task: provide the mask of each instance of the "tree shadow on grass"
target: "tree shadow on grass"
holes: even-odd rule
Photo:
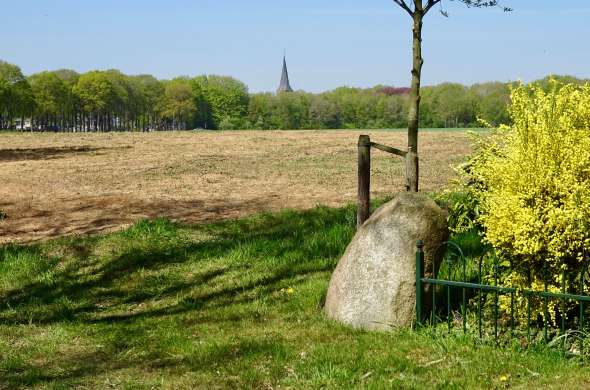
[[[29,323],[46,324],[63,321],[106,322],[176,314],[201,308],[206,305],[223,306],[252,298],[252,290],[271,291],[286,280],[326,271],[332,268],[349,237],[338,237],[339,230],[331,236],[324,234],[334,226],[346,226],[346,235],[351,236],[345,210],[318,208],[305,212],[289,211],[277,214],[266,214],[242,220],[192,227],[200,233],[208,235],[208,239],[194,241],[177,236],[178,225],[162,220],[141,222],[127,231],[103,237],[66,240],[64,251],[68,260],[51,270],[53,276],[0,293],[0,321],[10,323]],[[113,237],[125,241],[137,241],[138,245],[131,245],[111,256],[97,255],[94,250]],[[181,267],[189,263],[211,263],[208,269],[200,271],[189,277],[177,274],[176,266]],[[127,310],[130,306],[168,298],[170,302],[151,310]],[[132,282],[139,272],[151,272],[157,276],[153,283],[163,285],[149,285]],[[235,283],[220,285],[216,282],[227,273],[234,275]],[[0,258],[9,251],[26,250],[26,247],[12,246],[0,253]],[[47,261],[38,252],[34,261]],[[241,256],[240,262],[224,260]],[[266,267],[259,263],[274,259]],[[251,273],[247,279],[239,276],[246,273]],[[177,278],[165,279],[170,273]]]
[[[331,270],[353,232],[354,210],[318,208],[304,212],[287,211],[277,214],[267,214],[241,220],[200,226],[184,227],[164,220],[144,221],[123,232],[103,236],[83,238],[67,238],[57,244],[61,260],[53,263],[51,277],[41,278],[0,293],[0,323],[18,326],[32,323],[39,327],[52,326],[82,327],[93,345],[101,345],[100,350],[68,345],[65,352],[46,357],[42,362],[22,361],[8,369],[0,367],[5,382],[9,387],[30,386],[42,383],[83,383],[105,373],[137,368],[152,370],[167,369],[196,371],[208,369],[246,354],[250,356],[267,355],[280,348],[281,340],[227,339],[212,350],[191,353],[176,357],[154,344],[154,331],[158,338],[167,338],[166,332],[158,327],[171,322],[179,330],[203,326],[242,326],[243,322],[258,323],[265,321],[256,305],[248,305],[261,296],[268,297],[287,285],[296,286],[316,274]],[[28,256],[31,262],[51,261],[52,245],[39,244],[26,247],[12,245],[0,249],[0,264],[17,256]],[[153,282],[137,282],[133,279],[145,273],[153,275]],[[186,265],[198,270],[189,276],[184,274]],[[126,355],[131,350],[141,351],[136,355]]]
[[[272,198],[262,197],[239,199],[214,198],[186,200],[158,198],[149,200],[125,194],[114,194],[112,195],[90,196],[68,199],[58,199],[59,207],[45,202],[32,206],[26,199],[0,200],[0,209],[7,213],[7,217],[0,221],[0,241],[31,243],[49,238],[56,238],[75,234],[88,235],[99,234],[119,229],[124,225],[128,225],[143,219],[153,219],[164,217],[176,221],[189,224],[233,220],[241,215],[251,215],[268,209],[272,203]]]
[[[32,148],[0,149],[0,162],[8,162],[34,160],[45,160],[63,158],[72,155],[90,154],[97,155],[107,150],[132,148],[131,146],[115,147],[108,147],[74,146],[68,146],[64,147],[52,147]]]

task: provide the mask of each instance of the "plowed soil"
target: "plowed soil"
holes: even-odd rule
[[[262,211],[273,211],[284,208],[309,208],[319,204],[336,206],[355,201],[356,192],[357,139],[359,134],[370,134],[373,141],[400,148],[407,143],[404,131],[362,131],[267,131],[70,134],[0,134],[0,209],[7,215],[0,223],[0,242],[28,242],[69,234],[87,234],[120,229],[142,218],[166,217],[190,223],[227,219]],[[425,131],[421,133],[421,190],[429,191],[443,188],[454,176],[451,165],[457,163],[471,150],[469,138],[465,131]],[[372,196],[391,195],[403,190],[402,159],[374,150],[372,164]]]

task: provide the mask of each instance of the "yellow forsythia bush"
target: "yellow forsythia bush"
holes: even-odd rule
[[[547,271],[551,278],[551,291],[561,287],[561,270],[565,268],[568,275],[568,284],[573,283],[582,266],[584,252],[590,253],[590,86],[564,85],[552,80],[548,92],[537,85],[521,85],[514,88],[511,96],[512,102],[509,111],[513,124],[494,131],[492,135],[480,141],[476,147],[478,151],[468,165],[470,189],[479,202],[479,223],[484,227],[484,239],[501,253],[512,259],[513,273],[508,278],[520,285],[542,285],[543,272]]]

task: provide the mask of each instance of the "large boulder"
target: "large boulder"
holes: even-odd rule
[[[448,237],[446,214],[435,202],[424,194],[408,192],[399,195],[394,199],[380,207],[359,229],[340,260],[332,276],[326,297],[325,310],[330,318],[356,327],[374,330],[386,330],[392,328],[410,326],[415,318],[415,266],[416,240],[422,240],[425,245],[425,275],[431,273],[434,265],[437,270],[440,265],[442,252],[439,248]]]

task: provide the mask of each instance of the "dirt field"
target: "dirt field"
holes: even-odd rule
[[[356,192],[356,145],[359,133],[368,133],[375,142],[401,147],[406,143],[404,132],[365,131],[256,131],[252,132],[211,132],[72,134],[0,134],[0,207],[8,216],[0,222],[0,242],[25,242],[68,234],[86,234],[119,229],[141,218],[163,216],[186,222],[200,222],[235,217],[259,211],[271,211],[283,208],[308,208],[320,204],[335,206],[354,201]],[[444,187],[453,176],[450,164],[458,161],[470,151],[469,137],[463,132],[424,131],[421,136],[421,188],[426,191]],[[373,154],[372,179],[372,194],[377,195],[393,194],[403,189],[402,165],[399,159],[375,150]]]

